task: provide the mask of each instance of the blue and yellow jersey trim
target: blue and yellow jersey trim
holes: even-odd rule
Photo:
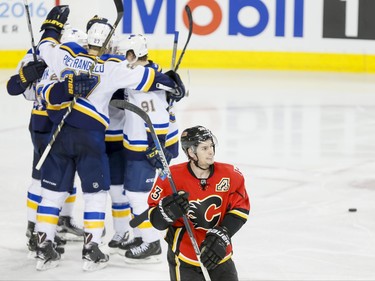
[[[61,43],[52,37],[47,37],[43,39],[42,39],[38,45],[39,45],[39,46],[43,44],[48,43],[60,44]]]
[[[148,140],[130,140],[128,135],[124,133],[123,138],[123,144],[126,149],[136,152],[141,152],[146,151],[146,150],[149,145]],[[168,130],[169,123],[162,123],[160,124],[153,124],[153,125],[155,132],[159,138],[164,136],[167,134]],[[146,124],[145,123],[145,128],[148,134],[150,134],[150,130]]]
[[[156,134],[159,135],[166,135],[168,132],[169,123],[163,123],[159,124],[153,124],[154,129]],[[145,125],[147,133],[149,133],[151,132],[149,128]]]
[[[108,142],[114,142],[123,141],[123,130],[106,130],[105,135],[105,141]]]
[[[176,130],[172,132],[168,134],[167,134],[166,138],[165,147],[167,147],[171,146],[175,144],[179,141],[178,130]]]
[[[55,105],[47,104],[47,110],[57,111],[68,108],[70,104],[70,102],[68,101],[61,104],[57,105]]]
[[[144,92],[150,91],[149,90],[153,84],[155,79],[155,70],[151,68],[147,67],[143,68],[145,69],[144,74],[141,81],[135,90],[136,90]]]
[[[145,152],[148,146],[148,141],[146,140],[129,140],[128,136],[127,134],[123,134],[123,146],[127,149],[136,152]]]
[[[151,68],[157,71],[158,72],[162,72],[162,68],[159,64],[152,62],[154,61],[149,60],[149,63],[146,65],[144,66],[147,67]]]
[[[108,128],[110,120],[109,118],[102,114],[96,111],[95,107],[82,98],[78,98],[73,108],[73,109],[86,115],[100,123],[106,128]],[[47,110],[53,111],[57,111],[62,110],[68,108],[71,103],[70,101],[57,105],[53,105],[49,104],[47,106]],[[120,141],[122,140],[120,136]],[[79,124],[79,120],[75,120],[78,121]]]
[[[46,110],[44,110],[32,109],[32,115],[36,115],[45,116],[47,117],[48,115]]]
[[[39,90],[41,95],[44,101],[45,100],[47,103],[47,109],[50,104],[50,94],[51,90],[53,87],[54,82],[52,82],[48,84],[43,87],[41,91]]]
[[[109,125],[110,119],[104,115],[98,112],[93,105],[92,105],[85,100],[81,98],[79,98],[73,108],[74,109],[86,115],[87,115],[96,120],[105,126],[106,129]]]
[[[84,212],[84,227],[88,229],[91,229],[104,228],[105,213],[99,212]]]
[[[88,55],[86,49],[85,49],[78,44],[74,42],[70,42],[60,45],[60,49],[67,51],[71,56],[75,57],[78,55],[76,54],[85,55],[93,59],[95,59],[95,56],[92,56]]]
[[[44,223],[52,224],[57,225],[58,220],[59,216],[59,209],[54,207],[43,206],[39,205],[37,211],[37,222]]]
[[[97,63],[100,64],[107,62],[105,61],[122,62],[124,58],[120,56],[112,55],[108,54],[102,55],[99,59],[95,56],[93,55],[89,55],[85,49],[79,45],[73,42],[69,42],[71,43],[65,43],[60,46],[60,50],[61,49],[68,52],[72,57],[77,57],[77,56],[89,58],[93,60],[97,60]]]

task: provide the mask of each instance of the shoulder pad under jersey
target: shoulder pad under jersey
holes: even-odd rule
[[[153,68],[155,70],[159,72],[163,71],[162,70],[161,66],[156,63],[155,63],[151,60],[149,60],[147,65],[144,66],[146,67]]]
[[[117,60],[121,61],[125,60],[125,57],[122,55],[108,54],[104,54],[99,58],[104,61],[110,60],[117,61],[119,61]]]
[[[74,55],[81,53],[87,54],[87,50],[86,49],[82,47],[78,44],[74,42],[67,42],[62,44],[61,43],[60,49],[63,49],[69,52],[72,56],[76,56]]]

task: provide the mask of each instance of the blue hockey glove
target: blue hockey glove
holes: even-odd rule
[[[175,71],[171,70],[165,73],[165,75],[166,75],[172,79],[174,81],[175,85],[174,89],[175,91],[174,93],[170,92],[167,92],[168,97],[170,100],[178,102],[179,101],[185,96],[186,92],[185,87],[180,77]]]
[[[165,221],[171,224],[183,216],[183,215],[188,213],[189,209],[189,203],[188,199],[189,193],[181,190],[171,195],[164,197],[160,202],[159,200],[158,208],[162,216]]]
[[[41,27],[41,31],[49,29],[52,29],[56,31],[60,34],[68,18],[68,17],[70,10],[68,5],[62,5],[58,6],[55,6],[49,13],[46,18]]]
[[[43,61],[31,61],[20,69],[19,73],[20,81],[20,85],[21,85],[23,89],[25,89],[32,83],[42,77],[43,73],[47,66],[45,62]]]
[[[155,146],[151,146],[153,147],[148,147],[146,151],[145,152],[147,159],[151,165],[157,169],[159,169],[163,170],[164,168],[163,164],[158,151]],[[163,149],[163,152],[167,161],[167,163],[171,163],[170,162],[173,157],[173,156],[167,149]]]
[[[205,267],[209,270],[213,270],[226,255],[226,249],[231,243],[231,241],[227,231],[224,227],[217,226],[207,231],[205,240],[202,243],[200,247],[201,251],[201,261]]]
[[[64,84],[65,90],[65,92],[69,94],[70,95],[77,97],[87,97],[91,92],[97,82],[97,77],[95,76],[90,76],[87,74],[82,74],[78,75],[72,74],[68,74],[65,78]]]

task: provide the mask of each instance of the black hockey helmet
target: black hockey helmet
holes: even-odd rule
[[[217,140],[215,136],[213,135],[211,131],[204,127],[199,125],[194,127],[188,128],[183,131],[181,135],[181,145],[183,150],[188,157],[189,157],[188,153],[187,151],[189,147],[197,147],[199,143],[203,142],[209,139],[211,139],[215,148],[215,145],[217,145]]]

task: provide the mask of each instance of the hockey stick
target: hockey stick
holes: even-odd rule
[[[106,38],[103,44],[103,45],[99,51],[99,52],[95,59],[94,64],[91,65],[89,69],[89,74],[91,77],[92,72],[100,57],[101,56],[103,55],[110,40],[114,33],[117,26],[121,20],[123,16],[124,12],[124,9],[122,0],[114,0],[114,2],[116,6],[117,13],[117,17],[115,22],[112,26],[112,28],[110,32]]]
[[[188,19],[188,28],[189,30],[187,40],[179,58],[179,59],[175,67],[174,66],[174,71],[176,71],[176,73],[178,69],[182,59],[185,53],[186,49],[191,37],[193,29],[193,24],[192,13],[190,8],[187,4],[185,7],[185,11]]]
[[[30,11],[29,10],[29,6],[27,0],[24,0],[24,4],[27,18],[28,29],[31,37],[31,41],[33,56],[34,61],[36,62],[37,60],[37,54],[36,47],[35,43],[34,38],[31,21]]]
[[[190,8],[187,4],[185,7],[185,11],[188,19],[188,35],[187,40],[181,53],[177,63],[175,66],[174,63],[176,57],[177,49],[178,33],[179,32],[175,32],[174,46],[173,51],[172,60],[172,64],[171,69],[177,72],[178,69],[186,50],[186,49],[191,37],[193,29],[193,22],[192,13]],[[159,89],[174,93],[176,91],[172,88],[170,88],[163,85],[157,82],[156,87]],[[188,94],[189,93],[185,94],[188,95]],[[177,33],[177,37],[176,34],[176,33]]]
[[[172,55],[171,69],[177,72],[178,66],[181,63],[182,57],[185,51],[190,40],[190,39],[192,32],[193,21],[192,20],[192,15],[190,7],[186,4],[185,9],[188,18],[189,26],[189,31],[187,40],[185,44],[184,49],[180,56],[178,65],[175,68],[175,63],[177,51],[178,39],[179,32],[175,31],[174,37],[174,41]],[[148,214],[148,210],[146,210],[146,211],[140,214],[133,218],[130,222],[130,226],[134,228],[140,225],[143,221],[147,219]],[[158,89],[163,90],[168,92],[172,92],[176,91],[172,88],[159,83],[157,83],[156,86]],[[172,105],[172,101],[170,101],[169,105],[169,109]]]
[[[175,31],[174,37],[174,41],[172,55],[171,65],[171,69],[174,70],[175,66],[176,56],[177,53],[178,39],[179,32],[177,31]]]
[[[149,129],[156,148],[159,154],[163,167],[163,171],[166,175],[172,189],[173,193],[177,193],[177,189],[174,182],[169,166],[163,151],[162,147],[155,131],[152,123],[150,118],[147,113],[140,108],[135,105],[124,100],[113,100],[109,103],[115,107],[125,109],[135,113],[141,118],[142,118],[147,125]],[[195,253],[200,264],[201,269],[204,276],[205,280],[209,281],[210,279],[207,269],[203,265],[200,258],[201,254],[200,250],[191,227],[188,220],[187,215],[184,214],[183,217],[184,224],[189,236],[193,246]]]
[[[91,65],[88,72],[89,72],[90,77],[101,55],[103,55],[112,36],[118,24],[122,18],[124,13],[124,9],[122,0],[114,0],[117,12],[117,17],[115,22],[112,26],[112,28],[110,32],[107,36],[94,61]],[[73,108],[76,103],[77,98],[75,95],[70,104],[53,134],[49,142],[37,164],[35,169],[40,170],[41,167],[49,153],[54,143],[64,124],[67,117],[72,111]]]

